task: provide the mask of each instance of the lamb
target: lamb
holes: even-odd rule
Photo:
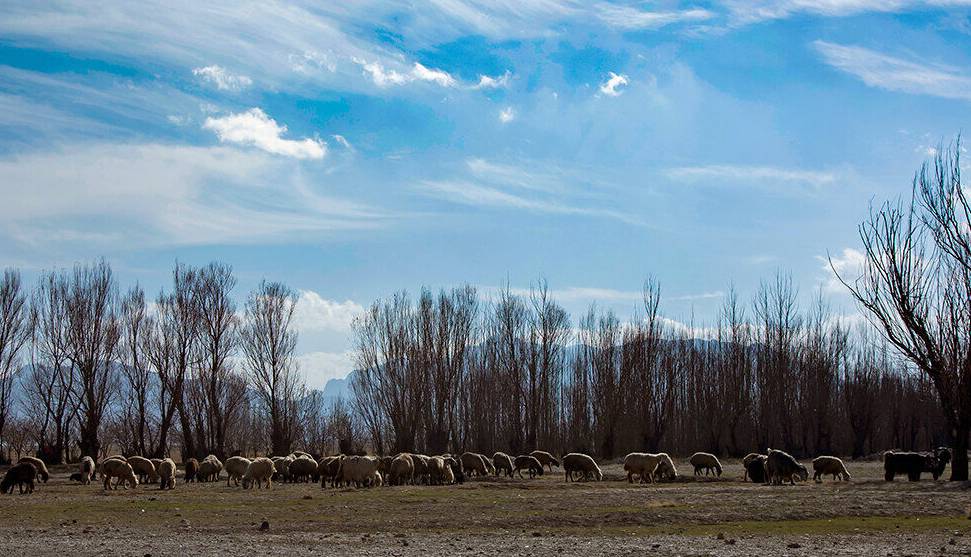
[[[198,475],[199,463],[197,459],[193,458],[189,458],[185,463],[184,468],[185,468],[185,472],[184,476],[185,482],[193,482],[198,480]]]
[[[236,486],[240,486],[240,481],[245,474],[251,462],[249,459],[241,456],[234,456],[226,460],[225,469],[227,473],[227,487],[231,487],[231,482],[235,481]]]
[[[242,479],[242,488],[249,489],[254,483],[258,489],[262,489],[265,481],[267,490],[271,487],[274,470],[274,462],[270,459],[266,457],[256,457],[249,465]]]
[[[642,483],[646,481],[654,482],[654,474],[660,459],[655,455],[647,453],[630,453],[624,457],[624,471],[626,472],[629,483],[633,483],[634,476],[638,476]]]
[[[555,466],[559,467],[560,465],[559,461],[550,453],[545,451],[538,450],[534,450],[529,454],[538,460],[542,465],[548,467],[550,472],[552,472],[552,467]]]
[[[460,460],[463,470],[467,475],[472,476],[472,475],[485,476],[488,474],[488,470],[485,459],[479,454],[470,452],[466,452],[461,455]]]
[[[767,459],[766,455],[755,453],[750,453],[744,457],[742,462],[745,472],[742,479],[749,479],[754,483],[766,483],[766,474],[765,463]]]
[[[886,451],[884,455],[885,481],[893,481],[896,474],[907,474],[909,481],[919,481],[922,473],[931,472],[935,480],[939,478],[944,469],[946,462],[942,465],[938,456],[928,453],[904,452]],[[947,456],[950,456],[948,451]]]
[[[34,457],[27,456],[19,459],[18,463],[22,463],[27,462],[31,464],[35,467],[38,476],[42,482],[47,483],[49,476],[48,469],[43,461]]]
[[[573,476],[574,473],[580,473],[585,479],[592,474],[598,482],[603,480],[603,474],[596,462],[588,455],[580,453],[570,453],[562,457],[562,464],[565,474],[565,481],[576,481]]]
[[[773,485],[783,485],[784,481],[788,480],[792,486],[796,483],[794,477],[798,476],[802,481],[808,480],[808,472],[805,466],[801,465],[790,455],[784,451],[769,449],[765,465],[767,480]]]
[[[109,459],[102,462],[100,470],[103,478],[104,490],[116,489],[118,484],[126,488],[130,484],[134,489],[138,484],[138,480],[130,464],[126,462],[116,459]],[[113,488],[111,484],[111,478],[119,478],[118,483]]]
[[[88,485],[95,476],[95,461],[89,456],[84,456],[79,463],[79,481],[83,484]]]
[[[722,467],[719,461],[715,455],[709,453],[697,452],[690,457],[689,462],[694,468],[694,474],[699,477],[703,469],[706,476],[710,474],[716,475],[720,477],[722,473]]]
[[[81,483],[83,482],[82,476],[80,472],[74,472],[76,473],[72,473],[69,477],[69,481]]]
[[[493,456],[493,463],[496,470],[497,477],[501,472],[509,477],[513,477],[513,463],[511,457],[505,453],[501,452],[496,452]]]
[[[153,463],[149,460],[140,456],[132,456],[127,459],[128,463],[139,478],[139,483],[154,483],[158,481],[158,474]]]
[[[313,458],[308,455],[298,457],[290,463],[288,470],[291,481],[296,481],[309,482],[312,476],[316,475],[318,464]]]
[[[14,485],[18,487],[21,494],[28,493],[33,493],[36,479],[38,472],[32,463],[28,461],[24,461],[8,469],[2,480],[0,480],[0,492],[12,494]]]
[[[820,484],[822,475],[832,475],[834,480],[841,479],[848,482],[851,478],[843,462],[840,458],[832,456],[819,456],[812,461],[814,472],[814,481]]]
[[[536,475],[543,475],[544,469],[542,464],[539,459],[531,455],[520,455],[515,458],[514,463],[514,472],[518,472],[519,477],[523,478],[522,473],[522,469],[527,469],[529,474],[530,478],[535,478]]]
[[[160,490],[173,489],[175,484],[176,464],[171,458],[166,458],[161,460],[161,461],[157,467],[157,471],[159,475]]]

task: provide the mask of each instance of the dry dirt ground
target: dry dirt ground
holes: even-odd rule
[[[690,474],[677,482],[652,485],[626,483],[620,465],[606,466],[604,482],[565,483],[560,471],[532,480],[485,478],[454,487],[321,488],[319,484],[276,484],[269,491],[244,490],[221,483],[177,485],[174,491],[159,492],[156,485],[142,485],[133,490],[103,491],[100,485],[78,486],[67,480],[72,468],[54,469],[49,483],[39,485],[34,495],[0,495],[0,555],[201,555],[235,553],[257,554],[412,555],[442,554],[457,555],[754,555],[971,555],[971,484],[927,480],[916,483],[883,481],[880,462],[848,463],[853,481],[774,487],[742,483],[739,463],[731,462],[720,479],[691,478],[689,466],[679,461],[679,471]]]

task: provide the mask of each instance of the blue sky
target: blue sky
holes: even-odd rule
[[[662,282],[664,314],[675,320],[711,321],[733,282],[744,299],[779,269],[791,272],[805,300],[822,287],[839,313],[855,313],[820,260],[829,252],[849,272],[859,263],[856,228],[871,202],[903,195],[918,164],[962,131],[971,99],[971,0],[736,0],[720,2],[575,2],[567,0],[438,0],[431,2],[272,3],[220,2],[0,2],[0,264],[22,268],[28,276],[104,255],[113,264],[123,285],[138,282],[153,293],[167,284],[172,263],[221,260],[235,266],[241,297],[264,277],[300,289],[301,364],[315,386],[352,366],[350,319],[366,305],[397,290],[475,284],[486,294],[503,283],[525,289],[542,276],[575,317],[592,301],[628,316],[648,274]]]

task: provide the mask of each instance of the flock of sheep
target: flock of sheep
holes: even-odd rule
[[[184,465],[184,482],[207,482],[218,481],[225,470],[227,486],[235,485],[244,488],[269,488],[273,482],[320,482],[322,487],[333,486],[373,487],[383,485],[446,485],[464,482],[466,477],[506,476],[523,478],[524,471],[532,478],[561,465],[566,481],[603,480],[604,475],[594,458],[582,453],[570,453],[558,459],[548,452],[538,450],[526,455],[512,456],[498,451],[491,457],[468,451],[457,457],[449,454],[434,456],[406,453],[386,457],[345,455],[323,457],[319,461],[306,452],[296,451],[286,456],[246,458],[241,456],[229,457],[224,464],[214,454],[200,460],[189,458]],[[114,455],[106,458],[97,465],[89,455],[80,459],[78,472],[71,475],[71,480],[89,485],[99,474],[105,490],[134,487],[141,483],[158,483],[161,490],[174,489],[177,465],[171,458],[149,459],[139,456]],[[745,471],[743,479],[775,485],[808,480],[808,469],[785,451],[769,449],[766,454],[752,453],[741,460]],[[896,474],[906,474],[911,481],[919,481],[921,473],[931,473],[935,480],[939,478],[951,457],[949,449],[940,448],[930,453],[897,452],[889,451],[884,454],[885,480],[892,481]],[[631,453],[624,458],[624,469],[628,481],[651,482],[677,478],[677,470],[669,454]],[[47,483],[49,475],[45,462],[33,457],[24,457],[7,471],[0,484],[2,493],[12,493],[15,486],[23,493],[32,493],[37,479]],[[812,461],[815,482],[821,482],[824,475],[847,481],[851,478],[842,460],[833,456],[819,456]],[[717,457],[700,451],[689,458],[695,474],[721,476],[722,467]]]

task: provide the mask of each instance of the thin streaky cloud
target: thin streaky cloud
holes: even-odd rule
[[[971,100],[971,77],[957,68],[924,61],[906,60],[858,46],[844,45],[818,40],[812,44],[828,65],[859,79],[869,86],[892,91],[964,100]]]
[[[598,17],[610,26],[627,30],[637,30],[656,29],[677,23],[706,21],[718,17],[714,12],[701,8],[693,8],[677,11],[647,11],[628,6],[605,3],[596,5],[596,12]]]
[[[670,168],[666,173],[669,178],[677,181],[690,182],[707,181],[717,183],[721,181],[747,181],[763,183],[772,182],[783,184],[801,184],[816,187],[825,186],[834,183],[837,179],[837,175],[831,172],[794,169],[766,166],[722,165],[702,165]]]

